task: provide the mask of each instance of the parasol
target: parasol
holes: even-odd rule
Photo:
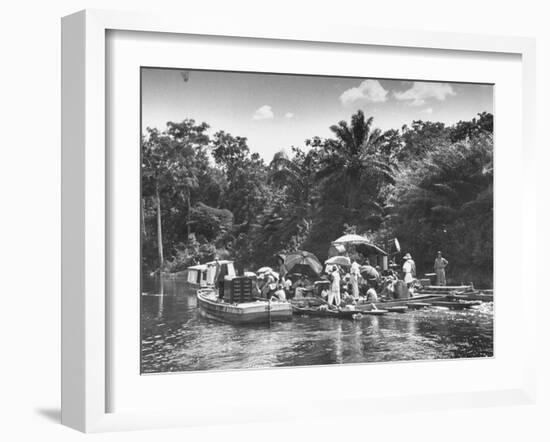
[[[351,262],[349,257],[345,256],[335,256],[330,258],[325,261],[325,264],[330,265],[328,264],[334,265],[347,266],[347,267],[351,266]]]
[[[319,275],[322,271],[323,267],[315,255],[309,252],[305,251],[297,251],[288,254],[285,256],[284,267],[287,272],[293,271],[295,273],[310,274]]]
[[[377,254],[388,255],[385,251],[370,242],[366,237],[355,234],[346,234],[332,242],[332,245],[354,245],[357,251],[365,255],[371,254]]]

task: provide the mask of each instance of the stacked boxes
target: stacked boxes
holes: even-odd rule
[[[243,277],[235,277],[228,281],[227,281],[230,285],[230,289],[225,291],[225,302],[236,303],[252,302],[253,300],[252,296],[253,278],[249,277],[241,276]]]

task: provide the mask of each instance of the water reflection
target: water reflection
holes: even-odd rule
[[[235,326],[206,319],[199,315],[194,289],[183,279],[167,278],[162,280],[146,280],[143,285],[146,295],[141,298],[142,356],[142,373],[178,371],[249,368],[368,362],[493,356],[493,315],[492,304],[484,304],[479,310],[453,311],[438,309],[412,311],[404,314],[392,313],[382,316],[365,315],[356,321],[314,317],[295,317],[289,322],[255,326]]]

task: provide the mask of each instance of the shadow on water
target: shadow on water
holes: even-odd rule
[[[314,317],[295,317],[289,322],[255,326],[235,326],[204,318],[199,314],[195,293],[196,287],[190,285],[182,278],[168,277],[161,282],[157,279],[144,281],[141,307],[142,353],[141,369],[143,373],[234,369],[414,360],[483,357],[493,357],[493,315],[492,304],[486,304],[479,310],[452,311],[440,309],[419,310],[403,314],[391,313],[384,316],[365,315],[357,321]]]

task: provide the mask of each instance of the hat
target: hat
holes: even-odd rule
[[[407,253],[403,258],[404,259],[408,259],[406,260],[411,259],[413,258],[411,256],[410,253]]]

